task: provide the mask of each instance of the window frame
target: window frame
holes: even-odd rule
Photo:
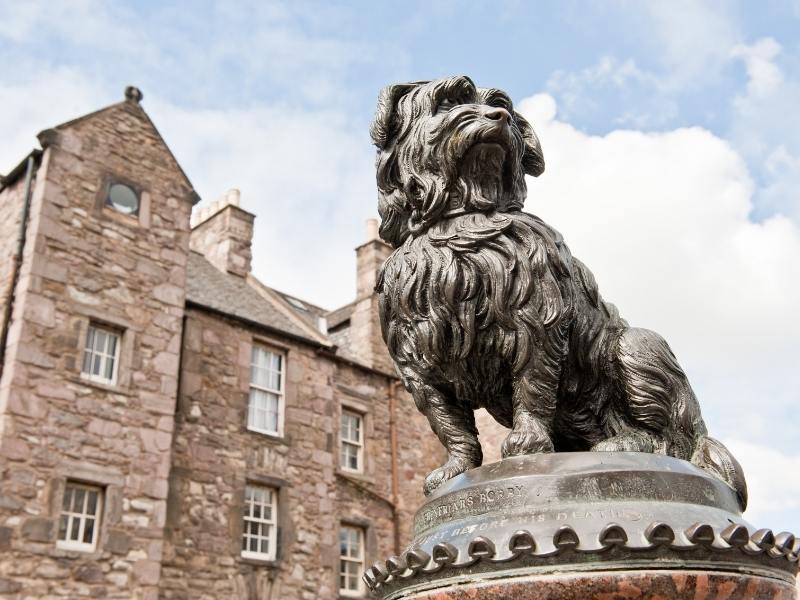
[[[339,467],[343,472],[352,473],[364,473],[365,419],[365,414],[344,406],[341,409],[339,435]],[[345,415],[353,417],[357,420],[358,426],[358,440],[349,439],[344,437],[343,433],[344,429],[343,423]],[[356,451],[357,467],[354,469],[348,466],[343,459],[343,451],[346,446],[355,447]]]
[[[274,437],[284,437],[284,424],[286,389],[287,352],[270,345],[257,341],[253,341],[251,348],[247,404],[246,429],[253,432]],[[256,384],[253,380],[254,354],[258,349],[280,357],[279,384],[279,389],[273,389]],[[276,430],[263,429],[251,424],[251,415],[256,409],[252,408],[254,390],[277,396],[277,425]]]
[[[104,486],[85,483],[71,479],[67,479],[63,489],[61,500],[61,506],[58,512],[58,524],[56,544],[57,549],[92,553],[97,550],[102,522],[102,518],[106,495]],[[74,513],[71,508],[65,511],[64,502],[69,491],[73,489],[70,504],[74,503],[74,491],[78,489],[88,492],[97,492],[97,498],[94,515],[87,512]],[[84,539],[85,527],[89,517],[94,518],[94,527],[92,531],[92,541],[89,543],[81,541],[60,538],[61,528],[61,518],[67,515],[67,524],[65,532],[68,539],[75,517],[79,518],[79,540]],[[88,507],[89,494],[85,493],[83,507],[84,512]]]
[[[81,354],[80,369],[80,377],[87,380],[97,383],[113,386],[118,384],[119,376],[119,365],[123,340],[123,333],[120,329],[90,319],[85,332],[84,342]],[[113,358],[114,362],[112,369],[112,376],[110,380],[103,376],[84,371],[88,346],[89,338],[97,330],[103,331],[108,336],[114,336],[116,340]],[[101,373],[105,372],[105,368],[109,355],[103,351],[102,355],[104,358],[101,363]],[[92,361],[94,360],[94,356],[101,353],[96,352],[94,348],[94,337],[92,337]]]
[[[137,186],[133,185],[129,182],[121,180],[117,178],[110,178],[106,187],[103,202],[103,207],[112,210],[116,213],[127,217],[131,217],[139,220],[142,207],[142,191]],[[111,190],[115,185],[123,186],[132,192],[136,199],[136,207],[134,211],[128,212],[124,212],[115,206],[111,201]]]
[[[339,527],[339,567],[338,571],[339,581],[338,587],[340,596],[357,598],[362,597],[365,593],[365,588],[363,580],[361,576],[365,570],[366,560],[366,531],[364,527],[350,523],[342,522]],[[357,538],[360,552],[358,557],[354,558],[348,555],[343,555],[342,550],[342,540],[341,536],[342,532],[348,530],[357,532]],[[342,569],[345,563],[356,564],[357,568],[356,584],[358,588],[354,589],[342,587],[342,577],[350,574]]]
[[[277,560],[279,521],[279,498],[280,492],[278,487],[248,482],[245,487],[242,510],[242,528],[241,539],[243,543],[253,537],[259,541],[258,545],[260,549],[260,540],[266,537],[268,541],[268,549],[266,553],[253,551],[240,547],[240,555],[242,559],[269,562]],[[271,501],[269,505],[271,509],[271,519],[253,518],[254,498],[248,499],[248,490],[261,490],[269,493]],[[247,522],[256,523],[270,527],[270,535],[266,536],[259,534],[253,536],[248,534]],[[263,516],[263,507],[268,505],[260,503]]]

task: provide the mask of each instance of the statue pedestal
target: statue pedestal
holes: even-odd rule
[[[564,453],[518,457],[479,467],[444,484],[415,515],[415,539],[403,554],[375,564],[364,574],[368,587],[382,600],[409,598],[422,600],[515,598],[550,600],[574,598],[602,600],[704,598],[794,600],[800,543],[792,534],[756,530],[742,519],[733,489],[685,461],[644,453],[593,453]]]

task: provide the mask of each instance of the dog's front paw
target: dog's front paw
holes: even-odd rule
[[[549,453],[554,451],[554,446],[552,441],[544,428],[537,422],[533,420],[527,422],[515,425],[504,441],[502,445],[501,451],[503,458],[522,455],[540,453]]]
[[[457,457],[450,457],[446,463],[440,467],[429,473],[425,480],[423,488],[425,496],[428,496],[442,484],[446,481],[476,466],[472,464],[469,460]]]

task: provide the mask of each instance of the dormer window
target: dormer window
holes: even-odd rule
[[[137,215],[139,210],[139,195],[130,187],[121,183],[112,183],[109,188],[108,194],[105,203],[106,205],[123,214],[130,215]]]

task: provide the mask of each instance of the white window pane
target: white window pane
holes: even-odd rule
[[[93,349],[95,353],[103,352],[105,350],[106,340],[106,334],[104,331],[97,329],[95,333],[94,339],[95,341]]]
[[[266,371],[254,365],[251,369],[251,382],[255,385],[262,387],[267,387],[268,377]]]
[[[88,331],[86,341],[85,350],[92,351],[94,347],[94,339],[95,331],[94,327],[90,327]]]
[[[91,373],[92,367],[92,360],[93,356],[90,350],[87,349],[84,353],[82,371],[84,373]]]
[[[61,540],[67,540],[67,528],[69,519],[68,515],[62,514],[60,518],[59,524],[59,528],[58,539]]]
[[[260,365],[260,357],[261,349],[254,345],[251,351],[251,365]]]
[[[62,511],[69,511],[72,503],[73,488],[67,487],[64,493],[62,505]]]
[[[342,591],[353,592],[361,592],[361,587],[360,576],[364,569],[363,554],[363,531],[355,527],[341,526],[339,533],[340,555],[340,566],[339,570],[340,588]]]
[[[92,515],[97,515],[97,509],[98,491],[88,491],[87,510],[87,514]]]
[[[91,544],[93,540],[93,535],[95,519],[87,519],[85,522],[84,529],[83,542],[87,544]]]
[[[80,519],[74,517],[72,521],[72,526],[68,540],[72,541],[76,541],[79,539]]]
[[[83,513],[84,509],[85,489],[81,488],[76,488],[73,494],[73,499],[72,512],[77,513]]]
[[[114,362],[114,358],[107,358],[106,363],[104,377],[109,380],[113,380]]]
[[[87,332],[86,344],[81,367],[82,373],[113,383],[120,337],[117,333],[95,326],[91,324]]]
[[[62,511],[59,517],[58,544],[68,548],[78,550],[90,551],[94,549],[102,503],[101,489],[68,482],[65,488],[62,503]]]
[[[256,486],[246,486],[245,493],[245,501],[242,550],[247,553],[256,555],[260,558],[269,559],[274,559],[274,525],[276,517],[276,509],[274,504],[275,492],[272,488]]]
[[[107,354],[112,357],[116,355],[117,336],[112,334],[113,335],[108,335],[108,341]]]
[[[250,400],[248,407],[248,413],[247,424],[249,428],[255,427],[255,409],[253,400],[252,396],[254,391],[251,389]]]
[[[278,432],[278,412],[269,412],[265,413],[267,422],[266,423],[265,429],[269,431]]]

